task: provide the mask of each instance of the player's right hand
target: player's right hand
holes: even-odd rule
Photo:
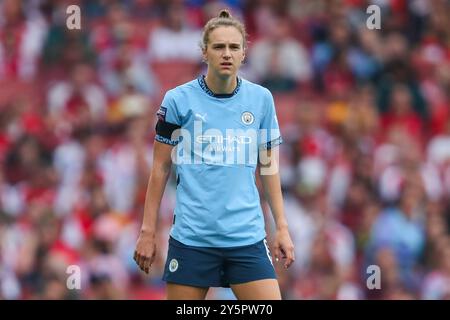
[[[141,231],[139,237],[137,241],[136,246],[134,253],[134,259],[137,264],[141,270],[148,274],[151,266],[154,261],[156,253],[156,245],[155,236]]]

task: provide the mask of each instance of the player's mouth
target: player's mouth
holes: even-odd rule
[[[222,62],[220,65],[222,69],[232,69],[230,68],[234,65],[230,62]]]

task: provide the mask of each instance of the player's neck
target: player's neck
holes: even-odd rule
[[[213,76],[208,73],[205,78],[205,80],[206,84],[211,91],[215,94],[230,94],[236,89],[237,83],[237,78],[236,76],[232,76],[224,78],[221,78]]]

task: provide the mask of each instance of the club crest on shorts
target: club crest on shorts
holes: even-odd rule
[[[169,271],[171,272],[175,272],[178,268],[178,261],[176,259],[172,259],[169,264]]]
[[[241,116],[241,120],[244,124],[249,125],[251,125],[254,121],[254,116],[251,112],[245,111],[247,112],[243,112]]]

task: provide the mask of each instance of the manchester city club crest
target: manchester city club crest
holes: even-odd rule
[[[254,117],[252,113],[247,111],[242,113],[241,120],[244,124],[249,125],[251,125],[254,121]]]
[[[178,268],[178,261],[176,259],[172,259],[169,264],[169,268],[170,272],[175,272]]]

